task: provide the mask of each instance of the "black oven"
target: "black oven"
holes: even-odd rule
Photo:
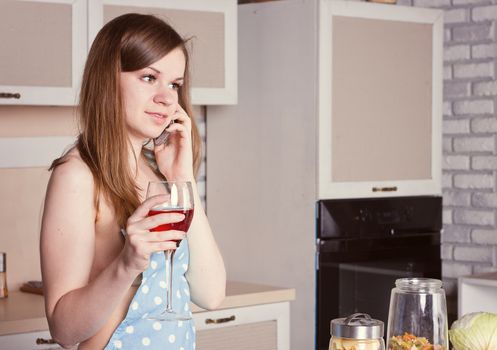
[[[419,196],[372,199],[356,199],[322,200],[317,203],[317,242],[316,271],[317,277],[316,350],[327,350],[330,337],[330,321],[335,318],[347,316],[356,312],[368,313],[374,318],[384,321],[386,331],[390,293],[397,278],[406,277],[422,277],[441,278],[440,239],[442,223],[442,198],[435,196]]]

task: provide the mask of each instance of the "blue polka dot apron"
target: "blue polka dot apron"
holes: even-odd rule
[[[193,320],[181,321],[160,321],[147,319],[148,316],[158,315],[165,309],[166,301],[166,264],[164,252],[157,252],[152,254],[149,266],[142,274],[142,281],[131,302],[126,317],[113,334],[104,350],[124,349],[129,350],[143,349],[152,350],[195,350],[195,330]],[[173,258],[173,293],[172,304],[173,310],[192,315],[189,306],[190,298],[189,285],[184,275],[188,268],[189,257],[188,242],[185,238],[180,244]]]

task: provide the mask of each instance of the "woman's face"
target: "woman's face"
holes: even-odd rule
[[[159,60],[142,69],[131,72],[122,72],[120,82],[124,104],[126,125],[129,135],[132,140],[142,141],[159,136],[164,129],[170,122],[172,116],[178,107],[178,91],[183,82],[186,60],[181,48],[176,48]]]

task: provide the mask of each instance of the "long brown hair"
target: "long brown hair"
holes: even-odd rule
[[[79,102],[80,134],[75,146],[93,174],[95,185],[95,204],[98,209],[99,194],[102,193],[112,205],[119,225],[125,227],[127,219],[139,205],[138,188],[129,165],[129,141],[126,130],[123,102],[120,87],[120,73],[134,71],[144,68],[160,59],[176,48],[181,48],[185,56],[186,64],[184,81],[178,92],[179,103],[192,120],[192,130],[193,164],[194,172],[197,173],[201,160],[201,142],[198,130],[193,117],[189,94],[189,60],[185,40],[169,25],[155,16],[136,14],[125,14],[114,19],[106,24],[97,35],[88,54],[83,76]],[[66,160],[64,156],[52,162],[51,170]]]

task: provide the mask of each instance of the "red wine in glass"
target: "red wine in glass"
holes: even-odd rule
[[[154,232],[161,231],[175,230],[187,232],[193,218],[194,208],[184,209],[172,209],[154,208],[149,211],[148,216],[153,216],[158,214],[167,213],[175,213],[184,214],[185,218],[182,221],[160,225],[150,230]]]
[[[173,230],[182,231],[186,233],[190,226],[191,222],[193,218],[194,210],[193,208],[185,209],[169,209],[157,207],[158,208],[153,208],[149,211],[148,216],[153,216],[158,214],[167,213],[177,213],[185,215],[185,218],[181,221],[173,223],[169,223],[158,226],[149,230],[153,232]],[[176,241],[177,245],[181,241]]]
[[[192,183],[180,181],[173,182],[163,181],[151,181],[148,186],[147,193],[147,198],[159,195],[164,196],[164,202],[150,209],[147,216],[152,216],[164,213],[180,213],[185,215],[184,219],[178,222],[162,224],[149,230],[153,232],[174,230],[187,232],[194,216],[194,199]],[[173,275],[174,249],[164,251],[166,262],[166,309],[158,315],[150,315],[146,318],[152,320],[168,321],[187,320],[191,319],[191,314],[184,312],[186,310],[177,311],[173,310],[172,295]],[[175,240],[178,247],[181,240]]]

